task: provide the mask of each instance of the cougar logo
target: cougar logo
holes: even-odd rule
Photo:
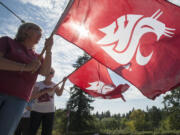
[[[97,81],[95,82],[90,83],[88,84],[92,86],[89,87],[85,89],[90,90],[91,90],[101,94],[106,94],[108,92],[113,90],[115,88],[111,85],[105,85],[105,83],[100,81]]]
[[[141,46],[140,42],[139,42],[142,36],[147,33],[154,33],[157,37],[156,41],[160,41],[159,40],[162,35],[169,37],[170,39],[174,33],[175,29],[166,27],[165,24],[157,20],[163,13],[162,11],[158,10],[150,17],[145,17],[142,15],[138,15],[130,14],[122,16],[115,21],[113,23],[106,27],[99,30],[106,34],[106,36],[99,40],[97,43],[102,45],[104,46],[101,46],[103,50],[117,62],[123,65],[127,65],[131,61],[134,56],[136,56],[136,61],[138,64],[143,66],[147,64],[150,60],[153,54],[153,50],[147,57],[143,56],[140,50],[140,46]]]

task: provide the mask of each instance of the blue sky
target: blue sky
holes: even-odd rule
[[[43,47],[44,40],[50,35],[68,2],[68,0],[0,0],[2,2],[27,22],[33,22],[41,26],[43,30],[43,34],[42,38],[40,42],[37,46],[37,52],[41,51]],[[159,97],[154,101],[148,99],[141,94],[135,87],[131,86],[131,89],[124,94],[125,99],[128,101],[124,102],[120,99],[109,100],[97,99],[91,104],[94,106],[94,112],[110,111],[112,114],[117,113],[125,113],[133,109],[133,108],[146,110],[147,105],[149,107],[156,106],[162,109],[163,105],[162,103],[163,95]],[[52,52],[53,52],[53,66],[56,70],[56,74],[54,78],[54,82],[58,82],[62,80],[62,78],[66,76],[71,73],[75,69],[71,66],[77,59],[77,58],[83,54],[83,51],[78,48],[70,43],[66,41],[59,36],[54,35],[54,44]],[[9,36],[14,38],[18,27],[21,23],[18,19],[3,7],[0,4],[0,36]],[[65,87],[66,89],[61,97],[55,97],[55,102],[56,108],[65,108],[67,101],[69,97],[69,91],[68,93],[69,87],[73,85],[68,81]],[[127,82],[117,75],[111,73],[114,83],[117,84]],[[179,5],[180,5],[180,0],[169,0],[171,1]],[[39,76],[37,80],[43,80],[43,77]]]

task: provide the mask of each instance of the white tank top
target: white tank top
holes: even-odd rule
[[[55,92],[51,92],[47,93],[43,95],[36,99],[35,100],[33,104],[32,105],[32,111],[34,111],[44,113],[55,112],[54,100],[54,96]],[[42,80],[41,82],[37,82],[35,85],[35,87],[39,88],[32,92],[36,92],[41,91],[46,88],[51,88],[56,85],[54,83],[50,85],[45,85]]]

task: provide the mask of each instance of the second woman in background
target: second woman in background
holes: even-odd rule
[[[46,76],[45,81],[37,82],[33,91],[33,93],[40,92],[42,92],[48,89],[52,92],[50,92],[46,93],[41,96],[35,100],[34,104],[32,105],[32,109],[30,119],[30,135],[36,135],[36,134],[41,123],[42,123],[42,135],[52,135],[53,122],[54,118],[55,107],[54,104],[54,98],[55,92],[57,96],[61,96],[64,88],[65,83],[67,78],[64,78],[63,81],[61,88],[58,87],[54,88],[55,84],[52,80],[52,79],[54,76],[54,69],[51,69],[50,75]]]

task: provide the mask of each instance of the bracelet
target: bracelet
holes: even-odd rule
[[[21,67],[20,72],[23,72],[26,65],[27,64],[23,64],[22,69]]]

